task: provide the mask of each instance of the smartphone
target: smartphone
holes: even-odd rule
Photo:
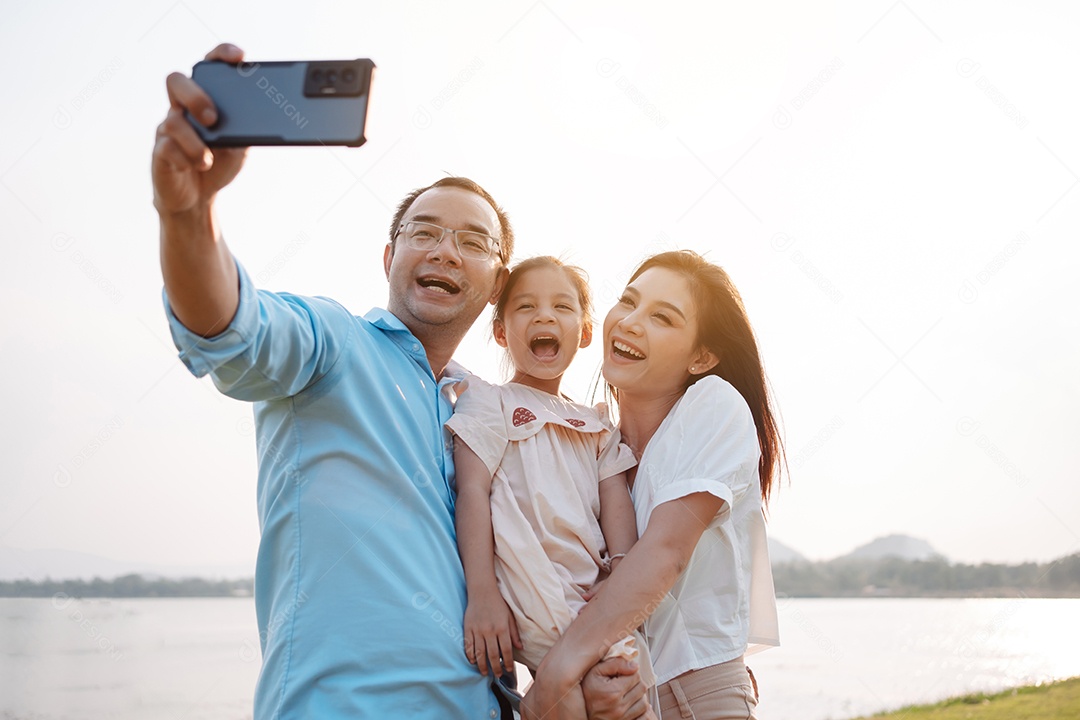
[[[306,145],[332,145],[357,147],[365,143],[364,131],[372,72],[375,66],[369,58],[340,61],[251,62],[232,64],[219,61],[202,61],[193,66],[192,78],[211,97],[217,108],[218,118],[214,125],[205,127],[188,113],[187,117],[208,147],[219,147]]]

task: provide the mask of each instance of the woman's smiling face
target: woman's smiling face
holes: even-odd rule
[[[655,267],[647,270],[627,285],[621,297],[605,318],[603,374],[608,383],[623,391],[664,394],[682,391],[687,385],[691,374],[703,372],[709,364],[709,355],[698,343],[697,309],[688,283],[682,275],[666,268]]]

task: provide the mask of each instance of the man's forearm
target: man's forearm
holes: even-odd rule
[[[239,303],[238,272],[234,261],[220,234],[211,207],[196,211],[161,215],[160,258],[164,282],[172,311],[184,326],[194,333],[207,337],[219,334],[228,326],[235,314]]]

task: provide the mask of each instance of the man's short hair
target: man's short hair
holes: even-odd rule
[[[475,182],[468,178],[451,176],[443,178],[428,186],[414,190],[410,193],[400,202],[394,215],[390,229],[390,245],[394,248],[397,234],[403,218],[417,197],[431,189],[439,187],[458,187],[474,193],[485,199],[495,211],[500,224],[499,249],[499,256],[503,267],[507,267],[513,254],[514,236],[510,221],[506,213],[488,192]]]

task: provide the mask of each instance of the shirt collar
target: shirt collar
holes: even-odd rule
[[[389,311],[383,308],[375,307],[363,316],[364,320],[388,334],[392,341],[411,357],[431,372],[426,353],[422,344],[399,318]],[[450,360],[445,369],[439,384],[459,381],[469,374],[465,368],[454,360]]]
[[[383,308],[375,307],[362,317],[373,325],[385,331],[398,331],[408,333],[411,337],[411,331],[405,326],[403,322],[389,311]]]

